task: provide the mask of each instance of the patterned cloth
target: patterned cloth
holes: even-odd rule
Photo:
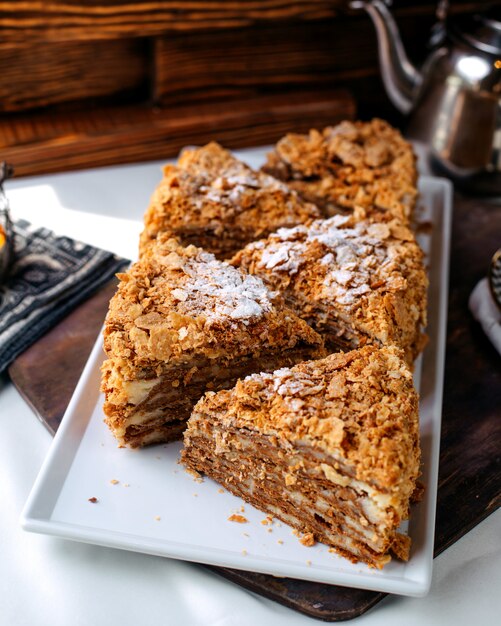
[[[483,278],[476,286],[469,298],[469,308],[475,318],[481,325],[485,333],[499,353],[501,354],[501,312],[495,302],[490,290],[487,278]]]
[[[73,309],[130,262],[113,254],[63,236],[57,236],[46,228],[35,229],[26,221],[20,220],[14,223],[15,239],[15,258],[6,281],[0,285],[0,373],[4,371],[14,359]]]

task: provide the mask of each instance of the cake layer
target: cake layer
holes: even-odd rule
[[[410,144],[404,140],[398,131],[382,120],[374,119],[369,122],[356,122],[346,121],[336,126],[312,131],[307,135],[289,133],[279,141],[263,167],[264,171],[285,182],[305,199],[322,208],[329,215],[351,212],[362,209],[362,213],[382,220],[396,218],[406,223],[411,219],[417,196],[417,177],[416,158]]]
[[[121,447],[137,448],[160,443],[168,443],[180,439],[186,427],[186,419],[174,420],[166,422],[161,418],[146,425],[136,426],[131,426],[127,431],[126,435],[122,439],[118,439]]]
[[[290,366],[308,359],[312,354],[311,346],[298,344],[295,347],[278,352],[263,353],[255,358],[252,354],[238,359],[225,361],[221,358],[212,363],[209,359],[195,361],[190,365],[175,367],[161,376],[153,378],[126,380],[122,379],[112,360],[107,360],[103,365],[102,388],[107,391],[104,409],[106,420],[120,445],[132,447],[136,447],[144,434],[156,433],[156,439],[162,441],[162,434],[166,428],[170,433],[171,423],[181,425],[185,423],[198,399],[208,390],[215,391],[232,387],[238,379],[255,372],[270,371],[282,366]],[[174,431],[180,436],[182,429]]]
[[[238,454],[220,452],[215,460],[211,451],[212,439],[223,436],[216,423],[210,438],[193,436],[190,440],[190,450],[183,458],[183,462],[188,469],[210,477],[220,483],[229,491],[262,511],[271,515],[307,535],[313,533],[315,539],[332,547],[339,553],[354,562],[361,561],[380,569],[391,560],[389,553],[394,541],[399,540],[400,533],[387,532],[381,536],[377,532],[381,523],[376,514],[372,515],[373,521],[369,521],[364,509],[375,509],[367,495],[359,497],[353,488],[334,485],[325,480],[324,485],[315,473],[302,468],[293,479],[295,484],[288,484],[284,478],[290,468],[282,459],[273,463],[274,454],[267,456],[268,448],[273,446],[266,437],[251,438],[252,452],[238,447]],[[225,445],[229,448],[234,444],[242,446],[246,439],[242,437]],[[238,466],[238,476],[234,477],[235,465]],[[256,477],[256,471],[265,478]]]
[[[164,168],[164,177],[154,193],[144,218],[144,228],[140,242],[140,253],[162,232],[170,233],[184,245],[193,244],[215,254],[219,258],[227,258],[249,242],[260,238],[282,226],[291,226],[321,217],[321,213],[316,207],[300,198],[297,193],[282,183],[262,172],[254,171],[216,143],[211,143],[201,148],[184,150],[176,166],[169,165]]]
[[[412,362],[425,344],[423,330],[426,324],[427,294],[428,283],[423,263],[423,255],[412,232],[397,220],[381,223],[368,219],[360,220],[352,216],[338,216],[289,229],[281,229],[264,240],[252,243],[235,255],[231,262],[262,278],[269,288],[280,291],[291,308],[324,336],[331,349],[351,349],[371,343],[396,345],[404,350],[408,361]]]
[[[411,540],[397,531],[401,521],[408,518],[410,501],[416,486],[420,457],[417,408],[418,402],[411,375],[399,349],[367,347],[347,353],[333,354],[326,358],[278,370],[270,374],[255,374],[239,381],[233,389],[208,394],[198,402],[188,422],[181,460],[188,469],[214,478],[232,492],[262,510],[325,543],[355,562],[360,560],[378,569],[390,560],[392,554],[407,559]]]
[[[261,280],[216,259],[213,255],[192,246],[185,248],[165,235],[159,235],[140,260],[121,276],[117,292],[111,300],[104,331],[104,346],[107,357],[102,370],[102,389],[105,394],[104,410],[107,422],[121,445],[132,445],[128,437],[132,431],[137,442],[143,432],[164,428],[171,420],[186,420],[193,405],[206,390],[231,386],[238,377],[257,371],[274,369],[282,364],[289,365],[325,354],[321,337],[284,305],[280,295],[269,292]]]

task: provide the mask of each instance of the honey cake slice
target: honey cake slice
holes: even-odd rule
[[[279,519],[305,534],[302,540],[308,546],[319,540],[353,562],[363,562],[372,567],[381,568],[390,561],[392,554],[403,560],[409,559],[411,539],[398,531],[401,522],[409,517],[409,506],[419,473],[420,455],[417,396],[410,371],[397,348],[368,346],[348,353],[340,353],[269,373],[254,374],[238,382],[233,389],[206,394],[195,407],[185,432],[181,461],[189,471],[213,478],[231,492],[257,508]]]
[[[256,172],[218,144],[214,142],[197,149],[187,149],[182,152],[177,165],[167,165],[164,169],[164,176],[154,193],[144,218],[144,228],[140,242],[140,253],[161,232],[169,232],[185,245],[193,244],[213,253],[219,258],[227,258],[251,241],[261,238],[282,226],[291,226],[321,217],[321,213],[317,207],[301,199],[295,191],[263,172]]]
[[[381,220],[397,218],[407,224],[411,220],[417,197],[417,177],[416,158],[411,145],[403,139],[399,131],[381,119],[374,119],[369,122],[358,122],[345,121],[336,126],[311,131],[306,135],[291,133],[282,138],[268,156],[264,171],[285,182],[305,199],[322,208],[328,216],[338,213],[350,213],[358,209],[365,216],[371,215]]]
[[[387,223],[347,216],[337,215],[325,220],[318,220],[307,226],[301,225],[291,229],[281,229],[264,240],[252,243],[235,255],[231,262],[262,278],[268,286],[281,292],[290,307],[325,337],[327,347],[333,350],[347,350],[362,346],[369,342],[380,345],[393,344],[403,349],[410,364],[426,344],[423,330],[426,325],[427,297],[428,282],[423,263],[423,253],[410,230],[395,219]]]
[[[325,355],[322,338],[285,306],[280,296],[269,292],[261,280],[216,259],[213,255],[193,246],[183,247],[175,240],[161,234],[157,240],[127,272],[119,275],[120,283],[110,305],[104,328],[104,347],[107,357],[102,369],[102,390],[105,395],[105,420],[121,446],[137,447],[152,443],[169,441],[180,437],[194,404],[207,389],[219,389],[232,386],[238,378],[256,371],[264,371]]]

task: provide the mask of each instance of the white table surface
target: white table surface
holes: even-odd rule
[[[4,374],[0,381],[0,626],[94,626],[119,624],[123,626],[175,625],[198,626],[305,625],[319,622],[245,590],[196,565],[155,557],[78,543],[52,537],[27,533],[19,525],[20,514],[52,439]],[[134,254],[136,237],[124,236],[131,228],[114,217],[140,221],[152,190],[160,177],[160,164],[112,168],[10,181],[6,186],[13,214],[126,256]],[[427,598],[417,599],[389,596],[355,622],[369,626],[428,625],[480,626],[501,623],[501,514],[498,510],[435,560],[432,587]]]

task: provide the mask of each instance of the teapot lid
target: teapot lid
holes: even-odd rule
[[[501,54],[501,7],[498,2],[480,13],[457,16],[451,20],[449,27],[451,34],[456,36],[463,41],[475,48],[486,53],[497,55]]]

